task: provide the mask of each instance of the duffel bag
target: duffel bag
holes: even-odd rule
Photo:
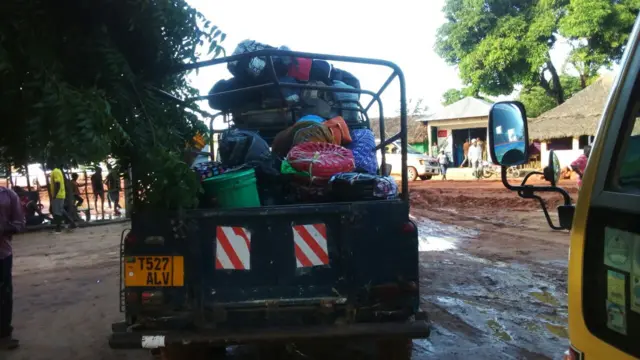
[[[393,199],[397,197],[398,193],[398,188],[394,178],[360,173],[341,173],[333,176],[329,182],[329,186],[330,196],[336,201],[353,201],[376,200]]]
[[[359,80],[352,74],[350,72],[333,67],[329,77],[333,81],[340,81],[356,89],[362,89]],[[358,98],[359,100],[359,94],[357,94]]]
[[[228,70],[235,77],[254,84],[268,79],[270,77],[265,70],[267,66],[267,61],[266,57],[255,57],[251,58],[244,58],[240,60],[228,62],[227,66]],[[275,47],[247,39],[239,43],[232,55],[237,55],[267,49],[276,49]],[[292,61],[292,57],[278,57],[274,56],[273,60],[275,71],[278,76],[285,76]],[[279,50],[290,50],[285,46],[280,46]]]
[[[233,167],[253,163],[271,163],[271,153],[268,145],[265,140],[260,137],[257,133],[245,130],[233,129],[222,134],[219,145],[220,160],[225,167]]]
[[[306,82],[310,80],[310,73],[312,66],[312,59],[304,58],[294,58],[291,65],[289,67],[288,71],[287,76],[291,77],[299,81]]]
[[[313,82],[317,81],[321,82],[325,85],[328,86],[332,84],[331,75],[332,66],[327,61],[323,60],[313,60],[312,65],[310,71],[310,77],[309,81]]]
[[[352,139],[350,135],[349,128],[344,120],[341,116],[337,116],[323,123],[330,131],[334,140],[334,143],[338,145],[346,145],[351,143]]]
[[[298,122],[277,134],[272,143],[272,149],[273,153],[283,158],[286,157],[289,152],[294,145],[299,143],[311,141],[322,142],[328,142],[333,143],[334,141],[330,131],[323,124],[313,121],[298,121]],[[300,134],[297,133],[303,130]]]
[[[334,94],[323,90],[305,89],[301,93],[301,104],[300,114],[301,116],[312,115],[316,115],[326,119],[332,118],[334,113],[333,108],[335,101]],[[309,85],[324,86],[328,86],[325,84],[316,80],[316,82],[309,82]]]
[[[376,154],[376,146],[374,133],[369,129],[354,129],[350,131],[352,140],[352,142],[346,146],[348,149],[352,150],[355,162],[356,171],[368,173],[373,175],[377,173],[378,164]]]
[[[355,124],[361,121],[360,111],[358,105],[359,101],[359,93],[341,92],[334,93],[335,99],[333,114],[335,116],[341,115],[344,120],[349,124]],[[336,87],[348,89],[354,89],[356,88],[338,80],[333,81],[333,86]]]
[[[227,112],[233,109],[244,108],[251,107],[252,103],[255,107],[259,107],[262,99],[262,94],[260,90],[248,90],[250,91],[239,92],[212,97],[209,97],[208,102],[209,106],[213,109]],[[245,87],[239,79],[235,78],[219,80],[209,92],[209,95],[213,95],[225,92],[239,89]]]

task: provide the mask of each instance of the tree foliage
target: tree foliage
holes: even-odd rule
[[[589,81],[594,78],[601,67],[610,67],[612,63],[620,60],[640,7],[640,0],[570,0],[566,14],[561,20],[559,28],[560,34],[569,39],[573,48],[569,56],[569,62],[579,74],[582,88],[586,87]]]
[[[534,118],[547,111],[557,106],[557,104],[554,99],[547,94],[544,89],[539,86],[532,86],[534,87],[522,89],[519,95],[519,99],[525,106],[527,114],[527,117]],[[566,75],[560,75],[560,81],[564,89],[565,97],[569,98],[582,89],[580,82],[580,78]]]
[[[439,28],[435,47],[438,54],[450,64],[459,66],[461,80],[478,91],[490,95],[504,95],[512,93],[518,84],[529,90],[538,87],[557,104],[564,102],[568,95],[561,81],[561,74],[552,62],[549,52],[555,44],[559,33],[570,38],[575,48],[571,56],[572,64],[580,71],[583,88],[600,67],[620,58],[628,34],[638,11],[638,0],[524,0],[516,2],[501,0],[447,0],[444,9],[447,22]]]
[[[452,104],[466,97],[463,93],[463,91],[456,89],[452,88],[443,93],[442,98],[441,105],[446,106]]]
[[[198,93],[189,84],[184,73],[174,74],[166,72],[175,65],[197,60],[201,47],[208,44],[213,52],[220,53],[219,43],[226,36],[183,0],[98,0],[88,1],[5,0],[0,6],[0,113],[3,128],[0,132],[0,160],[19,166],[35,161],[60,162],[71,164],[87,164],[104,160],[109,154],[117,159],[121,170],[131,166],[135,173],[134,178],[142,200],[148,203],[170,207],[186,207],[195,205],[200,185],[182,158],[185,145],[198,132],[207,130],[194,114],[158,95],[152,88],[160,88],[179,97]]]
[[[442,99],[441,104],[445,106],[449,105],[470,96],[475,98],[484,99],[484,97],[480,96],[477,90],[471,87],[467,87],[460,90],[453,88],[448,90],[442,95]]]

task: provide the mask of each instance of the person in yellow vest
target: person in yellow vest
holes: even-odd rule
[[[65,178],[62,171],[63,165],[57,165],[52,171],[50,177],[51,203],[51,213],[52,215],[56,233],[61,233],[63,219],[66,219],[69,223],[71,228],[78,227],[75,223],[67,214],[65,210],[66,191],[65,184]]]

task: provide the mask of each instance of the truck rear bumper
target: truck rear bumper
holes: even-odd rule
[[[172,331],[124,332],[114,331],[109,339],[110,347],[116,349],[134,349],[138,348],[153,349],[179,344],[196,344],[225,345],[223,346],[265,342],[292,342],[308,340],[351,338],[429,338],[431,326],[427,320],[417,320],[412,322],[398,323],[363,323],[359,324],[299,327],[272,329],[236,330],[232,331],[212,330],[206,330],[190,332],[186,331]]]

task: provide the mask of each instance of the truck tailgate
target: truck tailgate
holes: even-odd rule
[[[185,282],[199,306],[260,306],[276,300],[281,305],[332,300],[338,303],[353,299],[362,289],[380,284],[399,282],[418,282],[417,236],[402,233],[407,222],[408,206],[404,201],[391,201],[304,205],[224,210],[193,210],[179,216],[147,213],[136,215],[133,231],[138,237],[161,236],[167,239],[162,248],[163,253],[183,254],[185,258]],[[149,246],[145,246],[140,252],[149,251]]]

